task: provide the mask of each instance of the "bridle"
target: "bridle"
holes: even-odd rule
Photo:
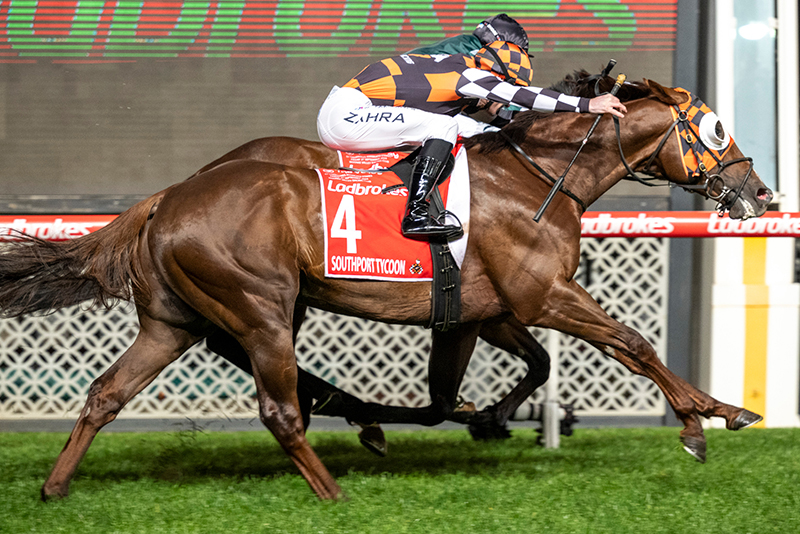
[[[699,121],[703,114],[697,111],[691,119],[688,111],[693,107],[702,108],[704,105],[700,99],[690,95],[689,104],[684,106],[675,105],[671,106],[674,121],[666,130],[652,155],[647,159],[641,172],[634,170],[626,159],[622,146],[619,119],[613,116],[619,156],[628,174],[623,179],[634,180],[651,187],[663,184],[652,184],[651,180],[667,180],[652,170],[652,166],[671,134],[675,133],[678,137],[684,162],[684,169],[689,180],[687,184],[671,182],[669,185],[680,187],[688,191],[701,194],[717,202],[716,209],[721,216],[732,208],[739,198],[753,170],[752,158],[744,157],[722,162],[725,153],[718,155],[716,150],[706,145],[699,134]],[[749,167],[744,179],[735,191],[726,185],[721,174],[727,167],[743,162],[749,163]],[[556,179],[544,169],[501,129],[498,133],[504,138],[506,142],[546,179],[555,185]],[[589,206],[565,186],[559,190],[580,205],[584,212]],[[715,173],[711,173],[704,161],[703,155],[709,155],[715,163],[711,168],[719,170]],[[697,163],[696,171],[690,168],[686,160],[690,154]],[[720,187],[720,193],[714,193],[715,187]],[[733,192],[733,196],[729,201],[725,198]]]
[[[655,186],[648,180],[665,179],[650,169],[653,163],[673,132],[678,136],[684,162],[684,166],[689,182],[685,184],[671,182],[671,185],[683,188],[688,191],[701,194],[717,202],[716,209],[722,217],[725,212],[730,210],[739,198],[751,175],[754,165],[751,157],[743,157],[723,162],[724,153],[718,156],[718,151],[707,145],[699,134],[699,122],[704,113],[697,111],[691,119],[688,110],[695,108],[699,110],[705,105],[698,97],[690,95],[689,105],[683,106],[675,105],[671,106],[674,121],[664,134],[655,151],[647,160],[642,170],[638,173],[630,166],[625,157],[622,146],[619,119],[613,116],[620,158],[628,174],[623,179],[634,180],[648,186]],[[746,161],[749,165],[746,175],[735,191],[726,185],[721,175],[727,167]],[[711,173],[704,161],[704,155],[710,156],[715,163],[711,169],[718,169],[716,173]],[[686,160],[690,154],[694,159],[697,171],[692,170]],[[721,187],[719,193],[712,192],[717,186]],[[725,199],[733,191],[733,197],[729,200]],[[648,178],[642,178],[639,174],[644,174]]]

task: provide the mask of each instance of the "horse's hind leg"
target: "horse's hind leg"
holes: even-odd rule
[[[144,388],[170,363],[176,359],[199,339],[180,329],[174,328],[140,314],[141,329],[134,342],[113,365],[91,384],[87,400],[65,446],[59,455],[53,468],[41,491],[42,499],[67,496],[71,478],[98,431],[114,419],[127,402]]]
[[[322,499],[333,499],[341,496],[341,489],[314,452],[307,441],[297,394],[297,368],[292,339],[291,313],[287,313],[271,302],[279,302],[283,299],[264,299],[264,309],[249,314],[247,324],[251,326],[246,333],[236,336],[250,357],[257,390],[261,419],[293,461],[318,497]],[[258,322],[254,321],[256,315],[264,319]]]
[[[248,355],[235,338],[224,330],[218,330],[207,337],[206,342],[209,349],[249,375],[253,375],[252,365]],[[313,376],[299,368],[298,387],[298,396],[305,429],[309,428],[312,404],[314,399],[319,399],[330,394],[331,389],[336,389],[333,385],[328,388],[319,388],[319,382],[326,383],[320,379],[315,380]],[[307,310],[307,306],[300,304],[296,304],[293,316],[293,345],[296,346],[296,340]]]

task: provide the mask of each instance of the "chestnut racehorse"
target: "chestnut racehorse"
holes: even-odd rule
[[[540,386],[548,379],[550,368],[550,358],[546,351],[521,323],[511,315],[500,320],[482,323],[479,337],[490,344],[522,359],[527,365],[528,371],[521,381],[499,402],[480,411],[459,411],[448,416],[449,420],[469,425],[471,434],[478,439],[505,438],[511,435],[506,429],[507,421],[520,405]],[[235,149],[202,168],[192,177],[200,175],[225,163],[236,160],[253,160],[306,168],[335,168],[339,166],[338,153],[321,143],[291,137],[271,137],[253,140]],[[334,395],[341,405],[328,401],[324,410],[314,412],[329,415],[351,416],[348,407],[358,399],[300,369],[298,378],[302,409],[307,423],[311,399],[321,400],[318,406]],[[244,371],[252,374],[249,358],[232,337],[222,330],[208,338],[208,347]],[[305,311],[303,307],[297,309],[295,315],[295,331],[299,330]],[[384,449],[380,444],[362,440],[371,450]],[[430,398],[437,398],[438,392],[433,390]]]
[[[297,392],[297,369],[293,346],[294,318],[298,305],[392,323],[426,325],[430,318],[430,284],[356,281],[325,278],[319,179],[314,171],[249,160],[233,160],[138,203],[100,231],[70,242],[50,243],[31,238],[5,246],[0,254],[0,308],[7,317],[54,309],[90,300],[98,304],[133,297],[142,327],[132,346],[91,385],[85,406],[41,493],[43,497],[66,495],[72,475],[97,432],[168,365],[199,340],[221,329],[234,338],[250,357],[261,418],[320,498],[338,498],[342,491],[306,441]],[[539,224],[531,219],[552,186],[539,169],[556,176],[565,168],[595,117],[565,113],[546,116],[524,112],[500,133],[474,137],[468,149],[472,199],[469,242],[462,270],[462,327],[433,334],[429,379],[436,384],[435,408],[411,409],[364,403],[356,407],[356,420],[389,422],[425,419],[432,424],[444,420],[454,408],[459,384],[483,323],[513,317],[523,325],[555,329],[585,341],[657,384],[685,427],[680,432],[684,447],[698,459],[704,459],[706,446],[699,416],[725,418],[728,429],[740,429],[761,419],[752,412],[717,401],[671,373],[640,334],[610,317],[573,278],[579,263],[580,217],[586,207],[629,173],[623,160],[633,169],[646,167],[666,180],[718,200],[733,218],[760,216],[773,196],[732,141],[716,175],[705,175],[703,184],[687,173],[671,107],[683,103],[691,96],[646,80],[627,104],[628,111],[618,140],[610,117],[604,117],[570,172],[563,193],[557,195]],[[534,159],[536,165],[509,149],[508,138]]]

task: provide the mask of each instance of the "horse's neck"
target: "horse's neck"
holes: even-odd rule
[[[627,175],[627,171],[621,160],[613,121],[608,117],[604,117],[576,160],[565,181],[565,186],[588,206],[594,202]],[[625,118],[620,121],[621,137],[623,154],[631,167],[635,169],[655,152],[662,136],[669,128],[671,117],[667,107],[652,100],[643,99],[626,103],[628,110]],[[570,125],[576,134],[588,131],[594,119],[586,116]],[[547,162],[550,169],[558,169],[559,176],[568,162],[563,161],[563,155],[555,160]],[[567,143],[577,150],[583,139],[576,138],[573,143]]]

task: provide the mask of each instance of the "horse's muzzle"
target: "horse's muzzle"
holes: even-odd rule
[[[727,194],[725,199],[721,203],[722,205],[726,201],[734,203],[726,205],[732,219],[738,219],[745,220],[754,217],[759,217],[765,213],[774,196],[773,192],[768,187],[761,187],[756,190],[752,196],[743,193],[738,196],[732,191]]]

